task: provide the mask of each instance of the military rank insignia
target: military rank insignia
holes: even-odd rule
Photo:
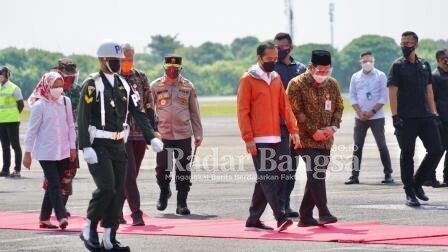
[[[93,101],[93,97],[90,97],[86,94],[84,97],[85,102],[88,104],[92,103]]]

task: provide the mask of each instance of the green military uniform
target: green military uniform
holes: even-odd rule
[[[118,140],[103,138],[93,138],[89,132],[89,127],[93,126],[98,130],[102,130],[106,132],[114,132],[118,133],[123,132],[128,110],[142,130],[144,138],[148,144],[154,137],[153,131],[144,112],[139,109],[137,96],[131,86],[128,94],[126,89],[128,85],[125,80],[114,74],[114,82],[112,85],[102,71],[98,73],[90,76],[83,85],[80,99],[78,107],[78,114],[79,148],[82,149],[92,147],[95,151],[98,158],[98,162],[94,164],[88,164],[89,170],[95,182],[97,188],[93,193],[87,212],[87,218],[94,223],[102,220],[101,225],[105,228],[117,229],[119,216],[121,212],[121,206],[120,202],[124,194],[124,188],[127,159],[127,155],[125,149],[124,140],[116,138]],[[104,115],[105,123],[102,127],[101,104],[101,95],[98,95],[99,91],[96,85],[100,78],[104,85]]]

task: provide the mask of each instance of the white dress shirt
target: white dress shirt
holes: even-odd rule
[[[375,68],[368,73],[365,73],[361,70],[354,74],[351,79],[349,91],[350,96],[350,100],[353,106],[356,104],[360,107],[361,111],[370,111],[374,108],[376,104],[386,104],[388,99],[387,80],[386,75],[381,71]],[[383,106],[376,114],[370,118],[370,120],[377,119],[385,117],[384,108]],[[356,113],[356,118],[360,119],[357,114]]]
[[[32,152],[32,158],[36,160],[56,161],[70,157],[70,149],[76,149],[75,141],[76,136],[72,112],[72,107],[69,97],[61,96],[57,101],[48,101],[40,98],[31,108],[30,118],[25,140],[25,152]]]

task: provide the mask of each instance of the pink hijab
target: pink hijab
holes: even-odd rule
[[[57,72],[49,72],[44,74],[31,95],[27,100],[30,107],[34,105],[36,101],[40,99],[44,99],[45,100],[50,101],[50,90],[53,85],[56,81],[58,79],[62,79],[63,81],[63,77]]]

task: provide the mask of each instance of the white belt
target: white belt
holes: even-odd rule
[[[115,140],[120,140],[124,138],[125,137],[125,133],[124,131],[120,132],[112,132],[101,130],[96,129],[94,133],[94,138],[110,139]]]

